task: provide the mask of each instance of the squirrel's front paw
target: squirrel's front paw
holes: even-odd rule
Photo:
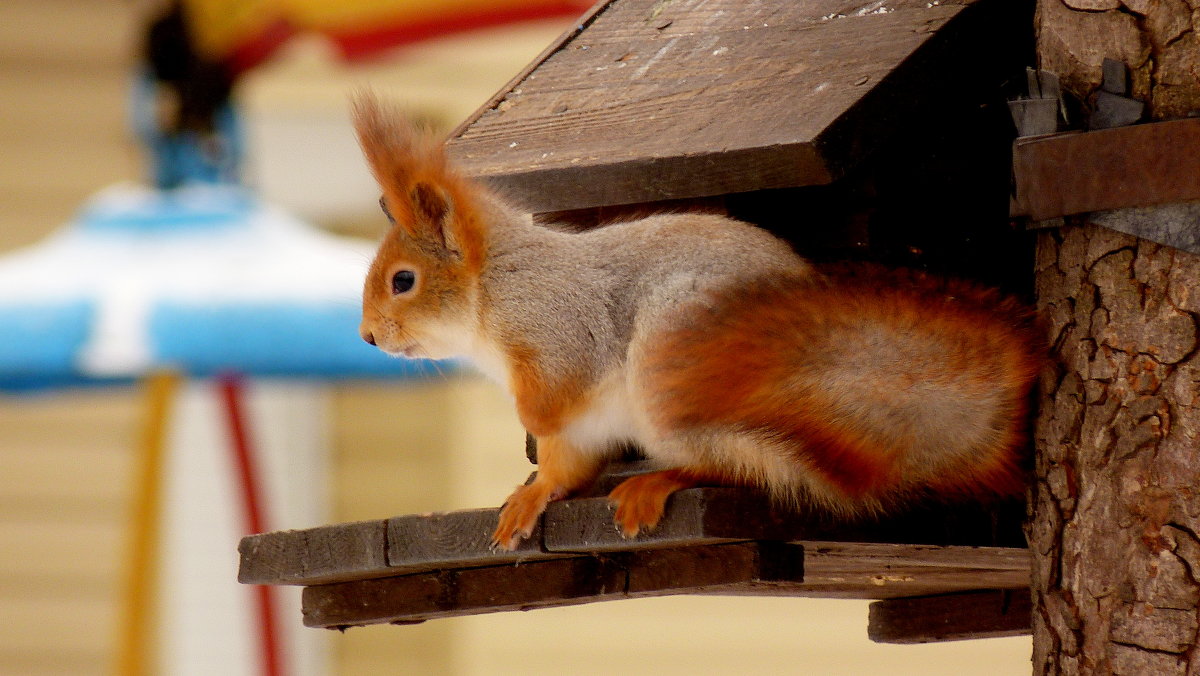
[[[550,501],[562,496],[562,492],[551,487],[535,483],[518,487],[501,507],[498,525],[492,537],[492,548],[505,551],[514,551],[522,540],[530,537],[539,518]]]
[[[616,505],[615,522],[624,537],[633,538],[640,532],[651,530],[657,526],[663,515],[666,502],[670,494],[686,486],[686,482],[681,482],[673,471],[663,471],[633,476],[620,484],[609,495],[609,500]]]

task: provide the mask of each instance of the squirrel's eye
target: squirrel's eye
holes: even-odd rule
[[[394,295],[402,294],[411,290],[415,284],[416,276],[414,272],[410,270],[399,270],[393,275],[392,282],[392,291]]]
[[[389,222],[394,224],[395,221],[386,204],[384,197],[381,196],[379,200],[379,205],[383,213]]]

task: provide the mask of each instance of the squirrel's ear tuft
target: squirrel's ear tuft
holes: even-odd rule
[[[475,260],[482,254],[481,226],[475,215],[474,198],[479,189],[456,173],[447,162],[441,138],[429,131],[415,127],[398,107],[384,104],[370,91],[362,91],[355,95],[352,102],[354,125],[359,141],[372,172],[383,192],[384,205],[398,226],[414,236],[442,247],[450,254]]]
[[[447,173],[441,140],[427,129],[420,129],[396,106],[382,103],[375,94],[369,91],[362,91],[355,95],[352,102],[354,126],[361,146],[374,176],[385,192],[391,191],[407,196],[418,175],[443,175]]]

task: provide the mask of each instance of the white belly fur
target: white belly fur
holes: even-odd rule
[[[617,368],[593,390],[590,405],[563,428],[563,437],[583,452],[593,454],[603,454],[612,450],[616,445],[631,441],[638,441],[641,437],[633,408],[633,401],[628,392],[623,370]]]

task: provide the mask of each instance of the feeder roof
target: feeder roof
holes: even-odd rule
[[[996,0],[613,0],[601,3],[453,133],[448,150],[469,175],[483,178],[536,212],[698,197],[754,190],[830,183],[855,164],[885,135],[901,132],[914,115],[930,115],[921,87],[945,87],[944,70],[958,68],[989,40],[976,39],[1002,30],[1024,3]]]

